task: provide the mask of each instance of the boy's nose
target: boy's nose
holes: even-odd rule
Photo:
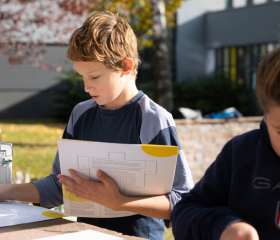
[[[89,91],[93,89],[93,87],[91,86],[84,80],[84,88],[85,92],[91,92]]]

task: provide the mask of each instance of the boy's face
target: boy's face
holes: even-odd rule
[[[271,107],[269,110],[269,112],[265,114],[265,121],[266,121],[270,139],[272,146],[277,155],[280,156],[280,107]]]
[[[103,63],[99,62],[80,62],[74,61],[73,64],[77,72],[83,77],[84,83],[84,88],[98,104],[104,108],[109,109],[115,109],[119,108],[123,106],[131,100],[138,92],[135,83],[134,79],[131,78],[130,72],[118,72],[112,69],[108,69]]]

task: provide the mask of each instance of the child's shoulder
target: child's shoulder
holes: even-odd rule
[[[242,134],[236,136],[231,139],[236,142],[256,141],[261,136],[261,132],[260,129],[254,129],[249,131],[248,131]]]
[[[95,100],[91,99],[87,100],[86,100],[77,104],[74,108],[74,111],[84,111],[88,109],[96,106],[97,104]]]
[[[174,121],[171,113],[170,113],[165,109],[163,107],[156,103],[145,94],[143,96],[138,102],[141,108],[143,119],[165,119],[170,121]]]
[[[152,100],[145,94],[138,102],[141,108],[142,114],[142,119],[140,137],[142,143],[150,143],[156,139],[158,142],[155,144],[163,143],[164,141],[165,145],[171,138],[177,139],[176,127],[175,122],[171,114],[165,109],[156,103]]]
[[[231,139],[230,141],[235,151],[243,152],[252,151],[258,148],[262,138],[262,134],[260,129],[256,129],[252,130],[236,136]]]
[[[77,119],[84,113],[88,110],[93,108],[97,106],[96,100],[95,102],[93,99],[89,99],[89,100],[84,101],[77,104],[74,108],[72,112],[72,114],[71,114],[73,119]]]

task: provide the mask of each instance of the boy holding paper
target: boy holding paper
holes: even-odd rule
[[[170,145],[179,146],[179,150],[173,186],[171,193],[166,195],[147,197],[129,197],[122,195],[114,181],[101,171],[97,171],[97,178],[102,182],[95,182],[84,179],[72,170],[69,171],[74,180],[60,174],[60,166],[58,154],[56,155],[51,174],[43,179],[31,183],[18,185],[6,185],[0,186],[0,200],[17,200],[38,203],[43,207],[54,207],[63,203],[61,182],[68,191],[78,197],[90,200],[117,211],[130,211],[138,214],[127,217],[98,219],[100,218],[78,218],[79,221],[127,234],[156,240],[163,239],[164,229],[163,218],[167,227],[169,224],[169,219],[171,211],[177,202],[181,199],[183,194],[189,192],[193,185],[192,177],[186,160],[178,139],[175,124],[171,114],[148,98],[142,91],[138,91],[135,83],[139,61],[137,47],[137,41],[132,29],[127,22],[108,12],[100,12],[92,15],[84,22],[83,26],[74,31],[70,39],[67,57],[72,61],[76,71],[83,77],[85,91],[89,93],[92,99],[78,104],[73,110],[63,136],[66,139],[71,139],[113,143]]]

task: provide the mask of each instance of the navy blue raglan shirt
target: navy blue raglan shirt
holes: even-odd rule
[[[233,138],[224,147],[214,163],[208,168],[204,176],[195,186],[175,207],[171,215],[172,229],[176,240],[219,240],[222,232],[226,227],[233,223],[242,221],[251,224],[257,231],[261,240],[280,240],[280,157],[276,154],[271,145],[265,121],[263,120],[260,125],[260,129],[251,131]]]
[[[105,109],[100,106],[92,99],[78,104],[73,110],[62,138],[70,139],[105,142],[129,144],[153,144],[179,146],[179,150],[175,174],[172,191],[169,195],[172,210],[176,203],[181,199],[183,194],[188,193],[193,186],[192,176],[184,154],[179,142],[175,124],[171,114],[151,100],[147,95],[140,91],[131,102],[120,108],[113,110]],[[163,239],[164,229],[164,224],[163,220],[147,217],[140,215],[134,215],[129,217],[113,218],[78,218],[79,221],[116,231],[128,235],[132,235],[157,240]],[[61,185],[56,177],[60,172],[59,157],[57,153],[53,166],[51,174],[43,179],[33,182],[39,191],[41,201],[40,205],[49,208],[63,204]],[[166,226],[170,226],[170,221],[165,221]]]

